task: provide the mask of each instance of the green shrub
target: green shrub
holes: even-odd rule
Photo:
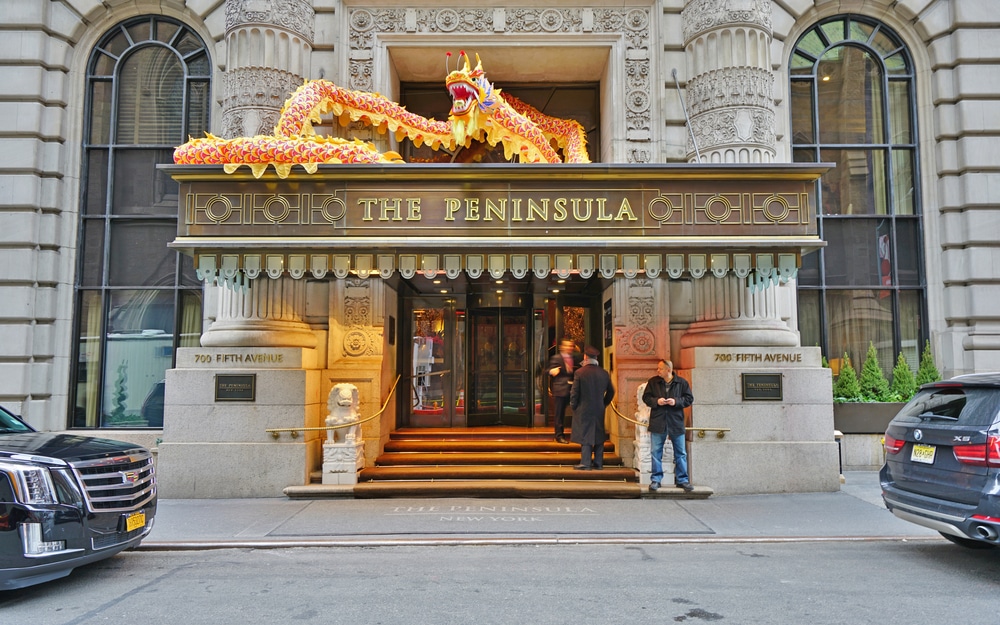
[[[863,401],[861,394],[861,388],[857,376],[850,359],[845,352],[842,360],[839,373],[833,385],[833,389],[834,401],[837,403]]]
[[[889,384],[878,362],[878,353],[872,341],[870,344],[863,365],[860,377],[860,392],[864,401],[875,402],[890,401],[890,395]]]
[[[940,373],[934,363],[933,356],[931,352],[929,341],[926,341],[924,349],[921,355],[919,366],[916,376],[915,383],[917,387],[930,382],[934,382],[941,379]]]
[[[916,388],[915,378],[912,371],[905,359],[903,354],[899,353],[896,364],[892,373],[892,382],[890,388],[892,394],[896,397],[898,401],[908,401],[914,395]]]

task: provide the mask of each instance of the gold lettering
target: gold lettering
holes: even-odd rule
[[[358,198],[358,204],[363,205],[363,221],[372,221],[373,219],[371,214],[372,206],[379,200],[376,198]]]
[[[588,198],[584,200],[584,202],[586,209],[586,214],[580,212],[580,200],[574,197],[573,202],[573,215],[575,220],[579,222],[585,222],[589,220],[591,216],[591,211],[592,199]]]
[[[512,210],[513,214],[511,220],[512,221],[522,221],[520,213],[521,198],[512,198]]]
[[[626,214],[630,221],[636,221],[637,218],[632,210],[629,202],[627,197],[623,197],[621,205],[619,209],[618,213],[615,218],[618,221],[622,220]]]
[[[460,209],[461,205],[460,200],[456,198],[445,198],[446,210],[447,214],[444,221],[455,221],[454,214]]]
[[[598,206],[598,214],[597,221],[611,221],[613,217],[609,214],[605,213],[606,198],[597,198]]]
[[[506,221],[506,199],[500,199],[498,204],[487,198],[486,201],[486,213],[483,219],[485,221],[492,221],[495,214],[497,220],[502,221]]]
[[[421,198],[408,198],[407,201],[408,212],[407,221],[421,221]]]
[[[466,198],[466,214],[465,221],[477,221],[480,219],[479,212],[479,198]]]
[[[553,210],[553,220],[559,222],[563,221],[567,218],[566,203],[566,198],[558,198],[554,201]]]
[[[535,219],[534,215],[538,215],[541,220],[548,221],[548,198],[542,199],[540,206],[536,201],[529,197],[528,202],[528,215],[526,221],[534,221]]]
[[[381,207],[381,214],[380,221],[390,221],[388,220],[398,221],[402,220],[401,211],[401,202],[400,198],[391,199],[389,198],[382,198],[380,203]],[[394,214],[393,218],[388,216],[390,212]]]

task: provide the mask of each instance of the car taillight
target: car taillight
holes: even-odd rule
[[[978,466],[1000,467],[1000,436],[989,436],[985,444],[976,444],[956,446],[952,449],[957,460],[962,463]]]
[[[887,434],[884,436],[884,445],[885,451],[889,454],[896,454],[903,448],[905,441],[896,439]]]

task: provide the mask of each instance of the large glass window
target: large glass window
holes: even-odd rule
[[[74,375],[72,427],[162,427],[165,371],[173,366],[176,347],[198,346],[201,333],[201,288],[190,259],[166,247],[177,233],[178,189],[173,180],[155,167],[172,161],[173,147],[208,130],[210,81],[210,65],[207,46],[195,33],[181,23],[159,16],[144,16],[119,24],[103,37],[93,51],[88,66],[83,165],[75,337],[77,366]]]
[[[789,65],[793,160],[800,162],[823,162],[837,165],[819,182],[819,230],[828,247],[806,257],[799,275],[799,322],[803,345],[819,345],[827,357],[837,361],[847,352],[859,369],[870,342],[875,345],[882,368],[888,375],[901,352],[915,371],[927,333],[924,271],[922,250],[913,64],[898,35],[876,20],[848,14],[823,20],[798,40]]]

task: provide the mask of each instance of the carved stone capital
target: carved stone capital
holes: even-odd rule
[[[756,26],[770,33],[772,32],[772,0],[690,0],[682,11],[683,32],[685,43],[705,32],[723,26],[738,24]]]
[[[226,28],[227,32],[245,25],[258,24],[278,27],[299,35],[312,45],[314,38],[314,24],[315,12],[309,0],[226,0]]]

